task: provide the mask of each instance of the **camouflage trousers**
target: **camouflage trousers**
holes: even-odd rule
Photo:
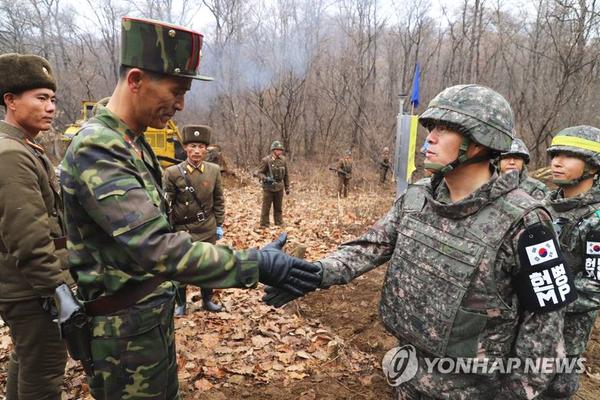
[[[544,400],[567,400],[572,398],[578,390],[580,375],[576,372],[572,372],[570,373],[562,373],[555,375],[548,387],[537,399]]]
[[[53,322],[49,313],[42,308],[41,299],[33,299],[24,301],[0,303],[0,314],[9,328],[14,347],[8,365],[8,375],[6,385],[6,400],[61,400],[62,386],[65,367],[67,359],[67,351],[65,345],[59,336],[57,324]]]
[[[394,393],[393,400],[433,400],[433,398],[420,393],[414,388],[408,384],[404,384],[394,388]]]
[[[348,195],[348,191],[350,180],[349,178],[346,178],[342,176],[338,176],[338,196],[343,197],[347,197]]]
[[[173,316],[174,298],[153,300],[144,304],[131,307],[113,315],[95,317],[91,319],[92,334],[91,351],[94,364],[94,375],[88,377],[89,390],[95,399],[104,400],[120,399],[138,400],[174,400],[179,399]]]
[[[282,210],[283,197],[284,189],[276,191],[263,190],[262,202],[261,217],[260,222],[261,226],[269,226],[269,217],[271,206],[273,204],[273,216],[275,225],[283,225]]]

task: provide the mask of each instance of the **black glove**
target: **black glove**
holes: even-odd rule
[[[287,240],[287,233],[282,233],[277,240],[267,245],[258,251],[259,279],[263,284],[286,290],[286,291],[299,297],[318,288],[322,279],[322,271],[321,267],[298,258],[290,256],[281,251]]]
[[[266,304],[274,307],[279,308],[288,303],[300,297],[283,290],[279,289],[269,286],[265,287],[265,294],[262,299]]]

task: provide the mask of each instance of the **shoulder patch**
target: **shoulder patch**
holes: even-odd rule
[[[544,224],[539,223],[526,228],[519,239],[517,249],[521,269],[514,282],[521,305],[526,310],[539,313],[557,310],[574,301],[577,297],[572,272],[564,260],[553,231]]]
[[[593,230],[588,233],[586,240],[585,267],[586,277],[596,281],[600,281],[600,231]]]

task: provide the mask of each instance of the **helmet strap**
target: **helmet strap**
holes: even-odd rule
[[[434,174],[442,176],[446,175],[460,166],[470,164],[477,163],[485,160],[489,160],[489,155],[478,155],[472,158],[468,158],[467,153],[468,148],[472,141],[465,135],[463,139],[459,149],[457,158],[452,162],[446,165],[441,164],[437,163],[425,163],[424,168],[432,170]]]
[[[553,179],[552,182],[556,185],[560,187],[569,187],[577,185],[587,179],[597,176],[596,173],[592,173],[589,167],[586,162],[582,175],[578,178],[572,179]]]

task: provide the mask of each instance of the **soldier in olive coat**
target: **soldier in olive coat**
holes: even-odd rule
[[[380,176],[380,183],[383,184],[386,182],[387,173],[391,167],[390,157],[389,152],[389,148],[385,146],[382,153],[382,157],[379,164]]]
[[[340,158],[336,166],[336,169],[338,177],[338,197],[347,197],[350,180],[352,176],[352,170],[353,166],[352,155],[351,150],[347,150],[345,156],[342,158]]]
[[[165,169],[164,178],[165,193],[169,204],[171,221],[175,230],[189,232],[193,241],[200,241],[215,244],[217,240],[222,238],[225,205],[220,173],[220,167],[216,164],[204,161],[212,134],[212,129],[207,126],[185,126],[182,132],[182,141],[188,158],[183,162]],[[205,287],[202,291],[203,306],[207,311],[216,312],[221,311],[221,307],[211,301],[213,290]],[[186,286],[181,286],[177,293],[177,306],[175,310],[175,315],[180,316],[185,314],[186,308]]]
[[[287,196],[290,192],[287,162],[283,154],[284,148],[281,142],[275,140],[270,146],[271,154],[262,159],[260,166],[255,175],[259,177],[262,183],[263,191],[261,218],[260,223],[262,227],[269,227],[269,215],[272,203],[274,220],[275,225],[283,225],[282,211],[283,195],[284,189]]]
[[[68,280],[61,267],[66,261],[66,245],[63,230],[59,190],[52,164],[35,140],[40,132],[50,129],[56,111],[55,98],[56,83],[49,62],[40,56],[13,54],[0,55],[0,104],[6,108],[6,117],[0,124],[0,313],[9,328],[14,347],[9,360],[5,399],[36,400],[44,399],[51,400],[60,399],[67,353],[49,310],[49,300],[56,287]]]

